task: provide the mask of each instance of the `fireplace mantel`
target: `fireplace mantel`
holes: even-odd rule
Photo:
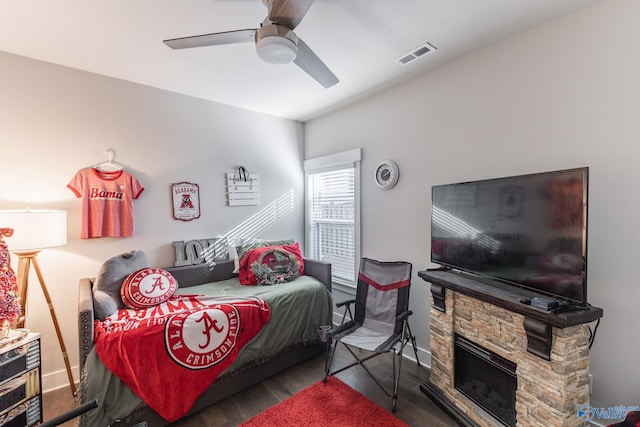
[[[563,328],[592,322],[603,316],[603,310],[597,307],[589,306],[577,310],[554,313],[536,308],[521,302],[522,298],[531,298],[543,296],[534,292],[508,285],[494,280],[477,277],[451,270],[427,270],[418,272],[419,276],[432,284],[432,293],[436,299],[436,308],[444,310],[444,294],[443,289],[447,288],[493,304],[532,319],[557,328]]]

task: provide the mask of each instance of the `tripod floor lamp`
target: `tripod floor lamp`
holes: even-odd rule
[[[24,327],[27,311],[27,294],[29,283],[29,274],[32,264],[35,271],[48,306],[63,356],[72,394],[76,395],[76,389],[72,374],[66,349],[52,302],[37,260],[37,255],[42,249],[66,245],[66,212],[58,210],[13,210],[9,211],[0,211],[0,226],[14,229],[13,236],[5,240],[10,251],[18,257],[18,269],[17,276],[18,296],[21,308],[21,314],[16,324],[18,328]]]

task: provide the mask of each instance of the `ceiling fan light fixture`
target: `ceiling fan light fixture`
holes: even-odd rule
[[[259,56],[266,62],[274,64],[285,64],[293,62],[295,60],[297,53],[297,45],[290,39],[280,36],[270,36],[259,39],[256,45],[256,49]]]
[[[274,64],[285,64],[293,62],[297,55],[297,47],[298,39],[294,32],[288,28],[280,25],[271,23],[261,26],[255,33],[255,44],[257,53],[264,61]]]

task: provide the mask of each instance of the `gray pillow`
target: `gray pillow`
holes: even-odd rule
[[[104,262],[99,271],[93,286],[94,306],[95,318],[102,320],[113,313],[118,309],[124,307],[120,294],[121,286],[126,277],[138,270],[149,267],[149,263],[146,254],[142,251],[136,250],[116,256],[115,256]]]

